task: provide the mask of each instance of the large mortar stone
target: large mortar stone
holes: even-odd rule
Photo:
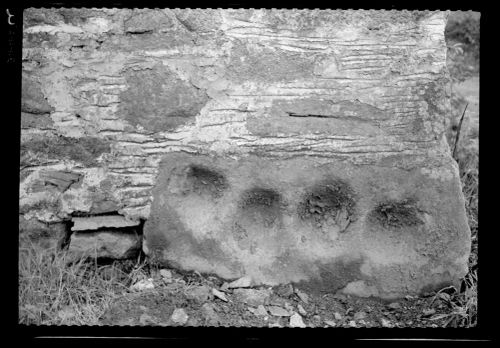
[[[300,157],[289,159],[269,159],[252,155],[237,159],[218,156],[172,153],[165,156],[160,168],[151,215],[145,226],[146,250],[173,266],[217,274],[225,278],[236,278],[249,274],[255,283],[274,284],[293,282],[325,291],[334,291],[347,287],[346,291],[356,294],[395,297],[404,293],[416,293],[456,281],[467,272],[465,256],[468,252],[469,237],[459,183],[453,175],[446,181],[429,177],[420,167],[409,171],[390,167],[354,165],[346,161]]]

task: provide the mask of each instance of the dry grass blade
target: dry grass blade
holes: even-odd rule
[[[453,154],[452,152],[452,157],[456,159],[456,150],[459,139],[460,134],[463,121],[468,105],[468,102],[465,107],[461,117],[459,123],[455,140],[454,145]]]

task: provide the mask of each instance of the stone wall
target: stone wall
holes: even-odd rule
[[[104,236],[111,246],[119,232],[128,237],[121,249],[125,258],[144,237],[144,251],[175,267],[217,274],[228,279],[250,275],[256,284],[294,282],[329,291],[341,290],[363,296],[393,297],[423,291],[456,281],[466,273],[470,239],[456,163],[451,158],[444,134],[445,116],[449,109],[449,88],[444,35],[446,12],[293,10],[212,10],[26,9],[24,13],[20,209],[23,221],[76,224],[75,219],[84,219],[83,226],[100,226],[73,231],[73,246]]]

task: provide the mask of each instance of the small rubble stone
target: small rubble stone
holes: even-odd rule
[[[354,319],[357,320],[361,320],[366,318],[367,314],[365,312],[361,311],[354,314]]]
[[[257,316],[267,316],[268,314],[267,310],[266,309],[263,305],[259,305],[255,310],[253,313]]]
[[[302,318],[298,313],[294,313],[294,314],[290,316],[290,327],[295,328],[305,328],[306,326]]]
[[[284,304],[284,308],[290,312],[294,312],[294,308],[290,303],[286,302]]]
[[[343,318],[341,314],[337,312],[335,312],[334,315],[335,319],[340,321]]]
[[[220,291],[222,291],[227,292],[229,289],[229,284],[226,282],[225,281],[221,287],[220,286]]]
[[[171,271],[170,271],[166,269],[161,269],[159,272],[161,276],[164,280],[166,279],[170,279],[171,281],[172,275]]]
[[[150,289],[154,289],[154,283],[152,278],[147,278],[149,279],[144,279],[137,282],[131,286],[131,290],[140,291],[142,291]]]
[[[218,325],[220,320],[218,315],[217,314],[215,309],[215,305],[210,303],[204,303],[202,307],[202,312],[209,325]]]
[[[228,302],[228,300],[224,293],[216,289],[212,289],[212,294],[216,297],[220,299],[225,302]]]
[[[271,315],[281,317],[286,317],[291,316],[291,313],[290,313],[285,309],[281,307],[277,306],[268,306],[267,309]]]
[[[401,307],[401,305],[397,302],[392,302],[394,303],[390,303],[387,307],[391,309],[400,309]]]
[[[186,324],[186,321],[187,323],[189,317],[188,316],[184,309],[180,308],[178,308],[174,310],[171,316],[171,319],[174,323],[182,325]]]
[[[350,320],[352,321],[349,321],[348,325],[351,327],[356,327],[357,325],[355,321],[354,320]]]
[[[142,325],[152,324],[155,323],[154,318],[149,315],[145,313],[142,313],[139,319],[139,323]]]
[[[423,316],[426,317],[430,316],[435,313],[436,313],[435,309],[431,309],[433,308],[429,309],[424,309],[423,312]]]
[[[302,316],[306,316],[307,315],[307,311],[303,308],[301,304],[298,304],[297,307],[297,309],[300,315],[301,314]]]
[[[247,288],[251,286],[252,282],[252,278],[249,276],[245,276],[243,277],[238,279],[228,284],[227,288]]]
[[[71,307],[67,306],[66,305],[63,309],[59,310],[57,314],[60,319],[64,321],[66,321],[72,319],[76,315],[74,311]]]
[[[212,294],[209,287],[204,285],[200,286],[196,286],[186,291],[186,297],[191,300],[201,303],[205,302],[212,298]]]
[[[234,289],[233,294],[237,300],[244,303],[255,307],[265,304],[269,299],[271,295],[270,291],[266,290],[248,289]]]
[[[282,285],[277,287],[276,290],[276,292],[279,296],[287,298],[294,294],[294,289],[292,285],[290,284],[285,284],[287,285]]]
[[[309,296],[305,293],[299,290],[300,289],[295,289],[295,292],[300,299],[302,301],[307,304],[309,300]]]
[[[336,325],[336,323],[334,321],[330,320],[326,320],[324,321],[328,326],[335,327]]]
[[[393,326],[390,321],[384,318],[381,318],[380,321],[382,326],[388,328],[392,328]]]

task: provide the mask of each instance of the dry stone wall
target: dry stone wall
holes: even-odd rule
[[[22,112],[21,117],[20,225],[32,220],[53,225],[67,221],[73,228],[73,246],[80,251],[90,241],[101,238],[102,257],[127,257],[143,241],[144,252],[176,267],[214,273],[229,279],[249,275],[257,285],[295,282],[330,291],[341,290],[363,296],[395,297],[455,282],[466,273],[470,240],[456,163],[451,158],[444,134],[445,116],[449,109],[449,88],[444,35],[446,12],[297,10],[133,9],[28,9],[24,11]],[[126,239],[114,243],[121,230]]]

